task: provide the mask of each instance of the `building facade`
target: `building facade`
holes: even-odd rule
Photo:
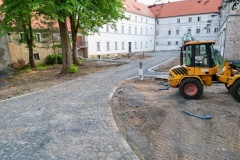
[[[146,4],[139,3],[134,0],[127,0],[123,3],[126,9],[125,16],[129,18],[128,20],[124,20],[118,21],[116,25],[116,29],[112,28],[108,25],[105,25],[101,28],[99,28],[99,34],[92,35],[87,37],[88,44],[88,48],[89,58],[93,57],[97,55],[103,55],[101,56],[120,54],[118,53],[124,54],[133,52],[154,51],[155,49],[155,18],[150,10]]]
[[[0,37],[0,71],[8,66],[9,63],[10,65],[10,55],[8,43],[7,36],[2,36],[4,37]]]
[[[150,6],[140,3],[136,0],[127,0],[122,3],[126,9],[125,14],[128,19],[118,21],[116,24],[116,29],[107,24],[100,28],[99,29],[99,34],[84,37],[80,32],[78,36],[78,48],[79,56],[91,58],[111,56],[111,57],[120,54],[139,52],[150,52],[164,50],[179,50],[184,42],[190,40],[221,40],[217,46],[222,50],[222,48],[225,44],[222,39],[225,37],[225,30],[223,26],[226,26],[227,22],[222,19],[219,37],[217,39],[219,27],[218,7],[222,5],[222,0],[187,0],[175,2],[159,4],[155,4]],[[36,62],[43,63],[47,55],[60,52],[62,50],[58,48],[53,49],[54,43],[59,43],[60,38],[58,33],[53,33],[48,39],[40,32],[36,31],[36,46],[34,49],[34,57]],[[7,37],[12,63],[18,59],[23,59],[28,63],[28,51],[25,44],[18,43],[18,39],[22,38],[21,33],[14,33]],[[232,23],[228,22],[228,25],[235,25]],[[230,16],[228,16],[228,20],[230,21]],[[228,34],[230,39],[232,37]],[[231,18],[237,17],[236,15]]]
[[[233,3],[226,3],[226,1],[224,0],[222,3],[219,13],[220,17],[218,40],[217,46],[222,56],[227,59],[239,59],[240,55],[240,31],[239,33],[240,27],[240,7],[239,3],[233,10]]]
[[[216,41],[217,40],[218,28],[218,17],[213,14],[200,14],[196,15],[193,15],[181,16],[166,18],[160,18],[157,20],[156,35],[156,50],[179,50],[182,45],[183,45],[185,40],[184,37],[184,35],[190,35],[189,39],[186,39],[187,40],[212,40]],[[208,21],[212,21],[211,26],[207,27],[206,26]]]
[[[219,28],[219,17],[217,14],[218,8],[221,4],[221,0],[207,1],[209,0],[186,0],[184,1],[174,2],[163,4],[154,5],[150,6],[151,10],[157,18],[156,23],[156,50],[179,50],[182,45],[185,41],[196,40],[196,41],[201,40],[212,40],[216,42]]]

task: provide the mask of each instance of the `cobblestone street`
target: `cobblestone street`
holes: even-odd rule
[[[0,159],[65,159],[120,159],[138,159],[135,154],[128,145],[119,131],[113,118],[111,109],[108,103],[110,95],[120,82],[131,77],[138,75],[138,61],[88,76],[32,94],[6,100],[0,102],[0,106],[1,110],[0,115],[1,119],[0,124]],[[163,62],[179,54],[177,53],[164,52],[160,53],[153,53],[154,57],[143,60],[144,74],[155,74],[152,72],[147,73],[147,69]]]

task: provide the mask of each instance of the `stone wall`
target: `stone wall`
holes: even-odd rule
[[[240,60],[240,15],[238,16],[230,16],[228,20],[226,41],[225,51],[224,55],[226,59],[236,59]]]
[[[240,3],[235,10],[232,10],[230,6],[230,11],[228,19],[227,24],[226,38],[225,51],[224,55],[226,59],[231,59],[240,60]]]
[[[7,67],[10,63],[10,57],[8,43],[7,38],[8,37],[4,36],[0,38],[0,71],[6,68],[7,68]]]

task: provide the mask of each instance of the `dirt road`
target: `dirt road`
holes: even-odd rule
[[[163,90],[159,91],[159,88],[167,88],[159,82],[153,79],[146,79],[142,81],[136,79],[132,79],[124,82],[115,92],[111,101],[114,117],[121,131],[132,148],[136,152],[140,159],[192,159],[228,159],[235,160],[240,159],[240,103],[236,102],[222,84],[215,84],[211,87],[205,87],[203,95],[200,100],[186,100],[181,97],[177,89],[170,88],[169,90]],[[213,118],[209,120],[205,120],[190,116],[181,111],[189,111],[195,114],[204,115],[211,115]]]

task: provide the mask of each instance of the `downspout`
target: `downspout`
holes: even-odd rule
[[[155,30],[154,37],[155,35],[154,42],[154,53],[156,50],[156,39],[157,35],[156,37],[157,24],[157,18],[155,18]]]

